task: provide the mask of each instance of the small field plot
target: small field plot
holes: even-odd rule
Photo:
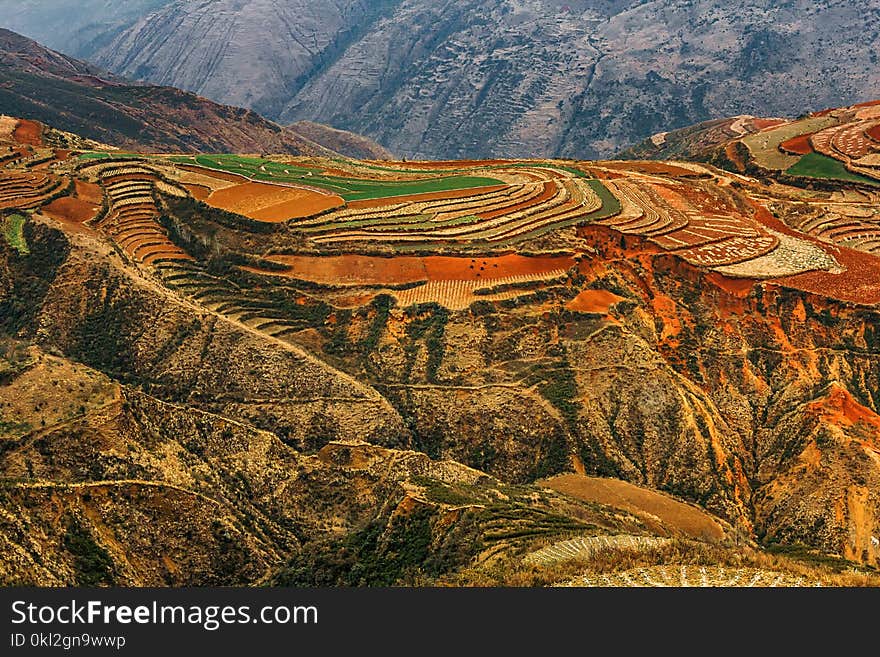
[[[27,255],[29,252],[23,229],[26,219],[23,215],[17,214],[13,214],[3,218],[3,236],[8,244],[22,255]]]
[[[861,183],[880,187],[880,182],[847,170],[843,163],[835,159],[819,153],[809,153],[801,158],[797,163],[786,170],[789,175],[823,179],[827,179]]]

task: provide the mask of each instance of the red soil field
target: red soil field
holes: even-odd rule
[[[867,130],[866,133],[870,138],[876,141],[880,142],[880,124],[879,124]]]
[[[752,120],[753,124],[758,131],[763,130],[781,125],[787,122],[786,120],[782,119],[773,119],[757,118]]]
[[[321,194],[310,190],[260,183],[247,182],[239,185],[215,191],[204,201],[211,206],[243,215],[258,221],[273,223],[281,222],[294,218],[304,217],[344,205],[343,199],[337,196]]]
[[[443,256],[429,256],[425,257],[407,256],[387,258],[376,256],[346,255],[338,256],[270,256],[268,260],[289,266],[289,270],[278,275],[330,285],[397,285],[422,281],[463,280],[495,280],[513,276],[545,273],[559,269],[568,269],[576,263],[572,256],[529,257],[512,254],[498,257],[475,258]],[[273,272],[258,271],[264,274]]]
[[[490,193],[504,189],[507,185],[497,185],[495,186],[465,189],[392,197],[352,201],[347,204],[347,208],[358,209],[369,209],[388,206],[388,205],[407,202],[414,202],[465,198],[477,195]]]
[[[843,273],[837,274],[824,271],[816,271],[775,279],[769,281],[785,286],[819,295],[859,304],[880,304],[880,258],[871,254],[841,246],[831,246],[808,234],[797,232],[775,217],[762,205],[752,202],[757,211],[754,219],[778,232],[810,242],[829,253],[847,270]]]
[[[213,190],[201,185],[191,184],[183,184],[184,188],[188,190],[191,195],[198,200],[205,201],[209,197]]]
[[[832,254],[842,266],[846,268],[845,272],[838,274],[821,271],[811,272],[773,280],[779,284],[812,293],[854,303],[874,305],[880,303],[880,258],[870,254],[842,247],[830,250]]]
[[[607,314],[611,306],[620,301],[624,300],[624,298],[605,290],[591,290],[583,290],[579,295],[566,304],[566,309],[587,313],[592,313]]]
[[[543,185],[543,190],[541,194],[531,199],[493,211],[482,213],[478,213],[475,215],[485,220],[488,220],[541,204],[551,200],[557,193],[557,188],[555,184],[551,182],[545,182]]]
[[[852,107],[858,108],[862,108],[871,107],[875,106],[880,105],[880,100],[873,100],[856,104]]]
[[[37,123],[33,121],[24,119],[19,121],[12,136],[17,143],[35,146],[42,146],[42,127]]]
[[[801,135],[780,143],[780,149],[786,152],[797,155],[805,155],[814,151],[810,140],[812,134]]]
[[[724,527],[711,514],[696,506],[681,502],[663,493],[639,487],[621,480],[591,477],[578,474],[562,474],[549,479],[538,481],[540,485],[585,501],[609,505],[627,510],[639,516],[650,526],[656,526],[658,520],[669,528],[695,538],[719,540],[725,537]]]
[[[79,198],[69,197],[63,197],[42,208],[42,212],[52,218],[65,223],[81,224],[93,218],[99,209],[98,205],[86,201]]]

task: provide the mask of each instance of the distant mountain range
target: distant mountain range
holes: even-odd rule
[[[329,124],[369,136],[400,154],[433,158],[474,157],[607,156],[654,133],[717,118],[743,114],[786,115],[848,104],[880,95],[877,61],[880,8],[876,2],[835,0],[775,2],[769,0],[665,2],[637,0],[317,0],[229,0],[106,2],[0,0],[0,21],[118,73],[193,91],[220,102],[247,107],[283,124],[305,119]]]
[[[223,105],[175,88],[130,82],[87,63],[60,54],[8,30],[0,29],[0,114],[25,117],[108,144],[132,150],[236,152],[268,152],[334,156],[342,154],[358,157],[388,157],[388,152],[367,139],[321,126],[282,127],[249,110]]]

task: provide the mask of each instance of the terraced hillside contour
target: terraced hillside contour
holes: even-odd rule
[[[878,562],[877,380],[878,258],[796,228],[826,205],[865,221],[871,190],[842,180],[814,190],[691,163],[527,161],[383,162],[322,158],[142,155],[77,144],[76,148],[49,146],[52,133],[14,120],[4,128],[10,152],[33,147],[27,161],[8,161],[0,177],[39,174],[70,181],[55,198],[22,211],[0,244],[3,335],[88,367],[122,387],[124,399],[92,412],[78,394],[52,407],[0,406],[12,436],[31,436],[6,454],[7,477],[22,479],[7,500],[12,515],[44,526],[44,502],[62,491],[71,514],[64,532],[91,532],[117,564],[126,561],[116,539],[88,521],[94,507],[74,484],[86,481],[104,509],[115,494],[127,500],[113,512],[148,508],[175,537],[181,528],[160,511],[163,497],[194,505],[212,498],[225,529],[198,520],[193,530],[204,547],[192,569],[126,572],[132,581],[178,582],[183,571],[202,579],[225,531],[240,547],[224,581],[350,584],[363,580],[388,584],[449,577],[490,577],[492,560],[503,559],[518,577],[548,577],[566,564],[524,564],[523,556],[578,536],[589,543],[600,536],[672,538],[674,542],[609,550],[645,567],[692,565],[677,539],[683,535],[703,546],[730,542],[753,550],[795,548],[840,568],[869,569]],[[344,493],[339,503],[319,499],[320,517],[308,514],[297,497],[315,478]],[[629,482],[627,490],[559,483],[563,473]],[[205,443],[179,437],[206,431],[212,444],[240,446],[220,463],[207,456]],[[28,386],[27,360],[12,358],[7,377]],[[124,446],[105,442],[113,424],[133,428]],[[230,481],[241,462],[258,463],[259,475]],[[151,417],[168,418],[161,444],[137,447],[159,435]],[[584,519],[608,504],[618,508],[598,524]],[[587,562],[601,567],[608,550],[584,550]],[[24,564],[33,550],[18,538],[11,543]],[[698,563],[743,564],[714,553]],[[260,520],[252,528],[233,518],[255,512]],[[248,445],[280,457],[273,467]],[[9,532],[22,537],[22,522],[9,521]],[[41,510],[22,516],[30,498]],[[152,554],[141,536],[136,553]],[[205,471],[226,473],[205,483]],[[774,564],[759,571],[790,573]]]

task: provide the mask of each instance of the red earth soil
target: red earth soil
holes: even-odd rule
[[[752,121],[755,127],[758,131],[778,126],[787,122],[786,120],[782,119],[773,119],[757,118]]]
[[[734,278],[728,277],[716,272],[711,272],[706,275],[707,280],[731,296],[739,298],[747,298],[751,292],[755,284],[754,280],[742,278]]]
[[[823,271],[809,272],[793,276],[773,280],[773,282],[797,289],[854,303],[873,305],[880,303],[880,257],[843,247],[830,248],[831,253],[846,270],[839,275]]]
[[[79,198],[69,197],[63,197],[42,208],[43,213],[61,222],[66,223],[81,224],[93,218],[99,209],[98,205],[86,201]]]
[[[376,256],[346,255],[338,256],[270,256],[268,260],[289,266],[289,270],[278,275],[330,285],[397,285],[428,280],[495,280],[514,276],[546,273],[559,269],[567,270],[575,264],[574,256],[529,257],[512,254],[498,257],[475,258],[443,256],[429,256],[425,257],[405,256],[387,258]],[[264,274],[273,272],[258,271]]]
[[[197,200],[204,201],[209,197],[212,192],[212,190],[204,186],[195,184],[183,184],[184,188]]]
[[[489,212],[477,213],[477,216],[484,220],[488,220],[521,210],[533,207],[551,200],[557,193],[557,189],[555,184],[551,182],[544,182],[541,194],[531,199]]]
[[[849,392],[835,384],[827,396],[808,405],[807,412],[837,426],[852,426],[858,424],[864,424],[875,436],[880,435],[880,417],[876,413],[860,404],[852,398]]]
[[[779,147],[782,151],[797,155],[805,155],[814,151],[810,140],[812,134],[800,135],[781,143]]]
[[[405,202],[414,202],[466,198],[472,196],[491,193],[505,189],[507,185],[497,185],[495,186],[465,189],[392,197],[387,197],[379,199],[371,199],[354,201],[348,202],[347,207],[354,209],[370,209]]]
[[[12,136],[17,143],[35,146],[42,146],[42,126],[37,122],[23,119],[19,121]]]
[[[862,108],[871,107],[875,106],[880,105],[880,100],[873,100],[865,102],[856,104],[852,107],[858,108]]]
[[[841,246],[833,246],[804,233],[797,232],[775,217],[765,207],[753,202],[756,209],[755,219],[760,223],[778,232],[810,242],[829,253],[847,270],[837,275],[826,271],[816,271],[775,279],[768,281],[788,287],[852,303],[873,305],[880,303],[880,258],[871,254]]]
[[[248,182],[215,191],[204,201],[214,207],[244,215],[255,220],[271,223],[283,222],[293,218],[305,217],[344,205],[343,199],[337,196],[323,194],[306,189],[259,183]]]
[[[624,298],[605,290],[591,290],[583,290],[579,295],[566,304],[566,309],[587,313],[592,313],[607,314],[611,306],[620,301],[624,301]]]
[[[866,133],[870,138],[876,141],[880,142],[880,124],[879,124],[867,130]]]

